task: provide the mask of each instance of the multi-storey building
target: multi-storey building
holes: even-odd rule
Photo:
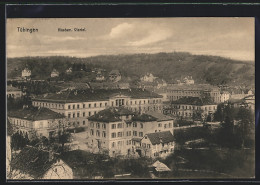
[[[88,144],[90,147],[92,152],[98,152],[106,150],[110,156],[114,156],[118,154],[125,155],[130,155],[136,152],[141,155],[141,144],[140,142],[144,135],[148,133],[167,131],[173,133],[173,119],[168,116],[163,116],[158,113],[154,113],[154,115],[145,114],[137,114],[123,107],[111,107],[101,111],[95,115],[89,117],[89,125],[87,133],[88,137]]]
[[[192,84],[188,85],[184,84],[183,85],[175,84],[170,84],[172,85],[168,85],[165,91],[166,91],[167,95],[167,99],[170,101],[175,101],[181,98],[186,97],[198,97],[209,96],[214,102],[219,103],[221,102],[221,98],[220,89],[217,87],[212,86],[207,84]]]
[[[31,70],[28,69],[28,68],[24,68],[26,69],[22,70],[22,78],[27,79],[31,77]]]
[[[59,72],[55,69],[52,70],[54,71],[52,71],[50,76],[53,78],[54,77],[58,77],[59,76]]]
[[[15,87],[11,86],[7,86],[7,90],[6,95],[7,93],[7,98],[10,98],[11,97],[15,99],[17,98],[21,98],[23,94],[21,90]]]
[[[196,97],[187,97],[189,98],[183,97],[185,98],[182,98],[173,102],[172,102],[171,106],[164,109],[164,113],[167,114],[171,114],[177,117],[190,118],[192,118],[199,115],[203,118],[207,118],[207,116],[212,115],[217,109],[217,104],[213,102],[209,99],[204,98],[204,99]]]
[[[60,129],[67,127],[67,122],[63,115],[46,108],[41,108],[31,107],[29,108],[24,108],[19,110],[13,111],[8,112],[8,119],[9,121],[12,125],[15,131],[17,131],[23,134],[24,135],[28,135],[29,139],[35,134],[37,135],[35,136],[44,136],[48,138],[52,136],[54,132]]]
[[[144,156],[153,157],[151,158],[160,157],[165,157],[174,151],[174,138],[171,132],[169,131],[165,131],[163,132],[149,133],[144,136],[141,141],[141,145],[142,153]]]
[[[154,111],[162,111],[162,97],[155,93],[140,89],[101,89],[93,90],[89,89],[85,90],[77,90],[75,89],[62,92],[58,94],[50,94],[46,96],[39,97],[32,99],[32,105],[38,107],[45,107],[54,111],[62,114],[70,120],[71,124],[82,126],[86,126],[88,116],[91,116],[108,107],[116,107],[125,106],[130,110],[135,112]]]

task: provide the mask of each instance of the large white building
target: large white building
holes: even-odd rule
[[[87,143],[89,147],[89,150],[95,153],[102,152],[107,152],[110,156],[123,155],[130,155],[137,154],[142,155],[141,140],[145,134],[152,133],[167,131],[173,134],[173,118],[155,112],[155,113],[150,112],[147,114],[137,114],[123,107],[111,107],[101,111],[95,115],[89,117],[87,136]]]
[[[75,89],[62,92],[58,94],[50,94],[46,96],[39,97],[32,99],[32,105],[36,107],[44,107],[50,109],[54,111],[62,114],[69,119],[70,124],[78,126],[86,126],[88,117],[91,116],[108,107],[116,107],[125,106],[130,110],[135,112],[154,111],[162,112],[162,97],[155,93],[140,89],[107,89],[109,90],[101,89],[93,90],[89,89],[83,90],[77,90]]]
[[[53,136],[54,132],[65,127],[67,127],[67,122],[63,115],[60,114],[49,109],[45,108],[29,107],[31,108],[24,108],[19,110],[13,111],[9,111],[8,114],[8,119],[9,121],[12,125],[15,131],[18,131],[24,135],[28,135],[29,139],[35,134],[38,136],[44,136],[48,138]]]
[[[24,68],[26,69],[22,70],[22,78],[27,79],[31,77],[31,70],[28,69],[28,68]]]

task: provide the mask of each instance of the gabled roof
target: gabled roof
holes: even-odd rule
[[[156,168],[154,169],[159,172],[166,171],[171,171],[165,164],[157,160],[155,163],[154,162],[152,166]]]
[[[123,107],[111,107],[101,111],[94,115],[89,117],[88,120],[92,121],[109,122],[114,122],[121,121],[120,115],[121,116],[127,115],[131,115],[135,114],[131,111]]]
[[[121,75],[119,71],[120,70],[113,70],[108,74],[111,75]]]
[[[146,114],[136,114],[138,115],[134,115],[132,118],[133,121],[137,121],[146,122],[154,121],[158,120],[154,117],[150,115]]]
[[[169,116],[163,114],[159,112],[152,111],[148,111],[148,112],[145,113],[149,115],[150,115],[156,118],[157,121],[162,121],[173,120],[173,118]]]
[[[29,108],[24,108],[19,110],[13,111],[9,111],[8,113],[8,117],[20,118],[21,119],[30,120],[34,121],[39,120],[58,119],[66,117],[64,116],[63,115],[46,108],[43,108],[31,107]]]
[[[165,131],[163,132],[158,132],[146,134],[146,135],[149,139],[150,141],[153,145],[162,143],[166,143],[173,142],[174,140],[174,138],[170,131]]]
[[[215,103],[210,99],[212,98],[208,98],[192,97],[185,97],[181,98],[177,100],[172,102],[172,104],[178,104],[193,105],[201,106],[206,105],[213,105],[217,104]]]
[[[134,99],[153,98],[161,98],[162,96],[152,92],[146,90],[138,89],[98,89],[94,90],[90,89],[73,89],[75,90],[70,90],[64,91],[58,94],[54,93],[53,94],[49,94],[46,96],[40,96],[36,98],[32,99],[34,100],[52,102],[70,103],[75,102],[79,102],[98,101],[104,101],[109,100],[110,96],[114,94],[121,94],[127,96],[128,96]]]
[[[11,162],[11,167],[14,169],[19,170],[24,173],[29,175],[39,180],[50,167],[54,162],[55,161],[49,161],[49,152],[37,149],[37,148],[29,146],[23,148],[20,152]]]
[[[21,91],[21,90],[15,87],[11,86],[7,86],[7,92],[12,91]]]

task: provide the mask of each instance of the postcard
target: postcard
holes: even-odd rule
[[[163,17],[159,18],[6,18],[7,113],[6,152],[7,180],[52,180],[135,179],[250,179],[255,178],[255,29],[254,18],[230,17]]]

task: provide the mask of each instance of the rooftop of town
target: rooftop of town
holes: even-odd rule
[[[181,98],[177,100],[172,102],[172,104],[177,104],[192,105],[202,106],[205,105],[213,105],[217,104],[213,102],[211,98],[207,98],[193,97],[184,97],[182,98]]]

